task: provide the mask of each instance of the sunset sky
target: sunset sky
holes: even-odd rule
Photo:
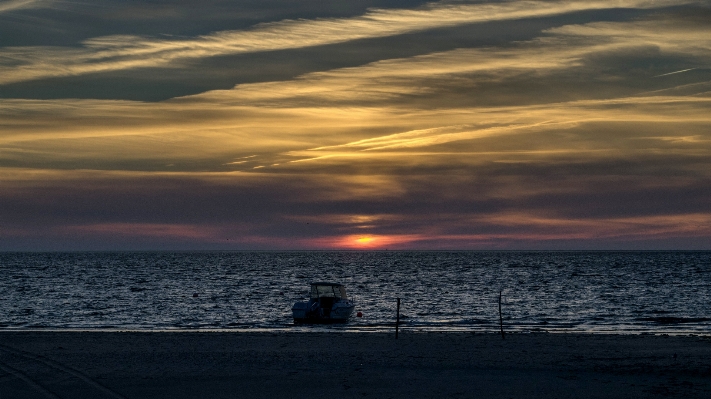
[[[711,1],[655,0],[562,1],[260,0],[0,0],[0,250],[354,249],[711,249]]]

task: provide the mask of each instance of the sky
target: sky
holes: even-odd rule
[[[662,0],[552,1],[273,0],[0,0],[0,251],[131,250],[711,250],[711,1]]]

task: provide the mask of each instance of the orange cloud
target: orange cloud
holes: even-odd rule
[[[213,227],[182,224],[148,223],[102,223],[95,224],[68,226],[66,230],[73,233],[92,234],[115,236],[142,237],[181,239],[198,239],[207,240],[216,239],[219,234],[219,230]]]

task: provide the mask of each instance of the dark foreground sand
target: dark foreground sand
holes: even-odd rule
[[[509,334],[505,340],[494,334],[401,332],[399,341],[391,334],[351,333],[223,333],[45,332],[0,332],[0,399],[48,398],[319,398],[641,398],[660,397],[711,398],[711,339],[699,337],[635,336],[563,334]]]

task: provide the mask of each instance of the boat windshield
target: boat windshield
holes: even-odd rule
[[[346,299],[345,289],[343,286],[327,285],[311,285],[311,298],[315,299],[322,297],[332,297]]]

